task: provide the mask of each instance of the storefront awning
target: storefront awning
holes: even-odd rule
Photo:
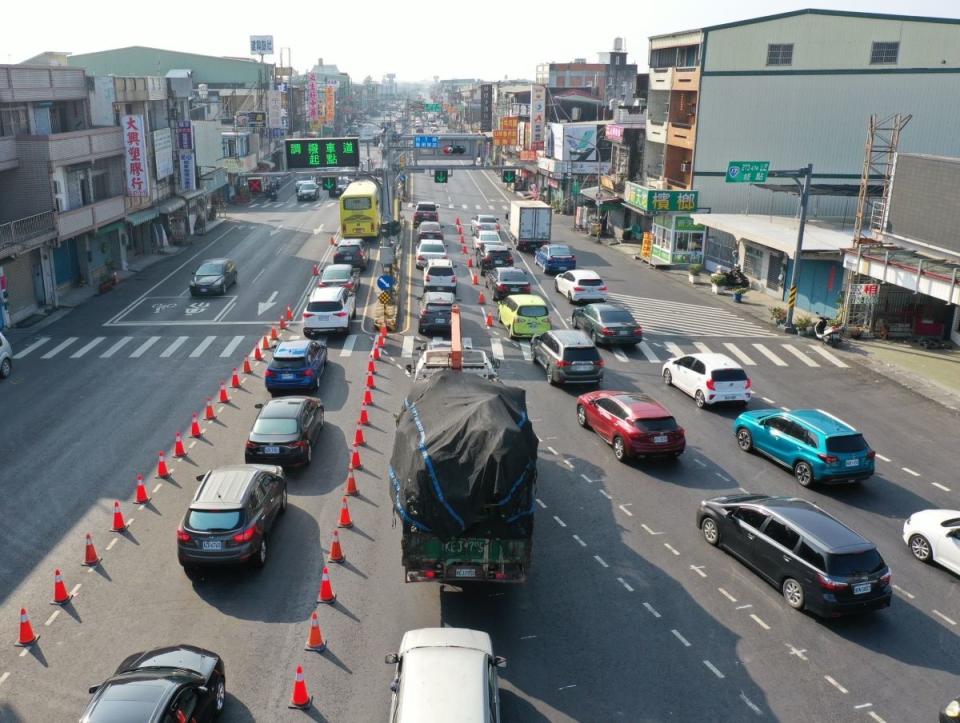
[[[267,159],[262,159],[258,161],[257,166],[258,170],[271,170],[276,166],[273,162]]]
[[[843,261],[844,269],[869,277],[953,304],[960,304],[960,265],[948,260],[929,257],[912,250],[889,246],[862,246],[858,249],[846,249]]]
[[[161,214],[170,214],[186,206],[186,201],[182,198],[174,197],[157,204],[156,207]]]
[[[133,213],[126,216],[126,222],[134,226],[141,225],[150,221],[157,217],[159,214],[159,210],[155,207]]]
[[[106,235],[116,230],[117,231],[124,229],[124,221],[116,221],[101,227],[95,231],[95,236]]]
[[[580,189],[579,194],[595,202],[597,201],[598,192],[600,192],[600,202],[603,204],[620,202],[623,199],[615,193],[605,190],[601,191],[598,187],[588,187]]]
[[[799,225],[799,220],[794,217],[772,216],[759,216],[744,214],[726,214],[690,213],[696,223],[730,234],[736,239],[775,249],[785,254],[791,260],[794,256]],[[838,226],[809,219],[804,227],[803,252],[835,252],[839,254],[842,250],[851,247],[853,243],[852,229],[843,230]]]
[[[206,191],[203,189],[197,189],[199,190],[183,191],[177,194],[181,198],[187,201],[193,200],[206,194]]]

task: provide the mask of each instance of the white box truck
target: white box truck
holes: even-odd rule
[[[551,238],[552,208],[542,201],[520,200],[511,201],[509,230],[513,241],[517,249],[523,251],[535,251],[539,246],[549,243]]]

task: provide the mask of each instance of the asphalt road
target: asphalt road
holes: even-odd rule
[[[509,658],[501,680],[504,720],[927,721],[960,686],[956,629],[960,608],[952,574],[914,562],[899,537],[903,518],[919,508],[955,506],[953,472],[943,441],[957,419],[944,409],[866,370],[841,349],[830,359],[799,340],[782,338],[720,303],[563,228],[571,219],[555,215],[555,240],[573,239],[580,267],[595,268],[620,300],[635,309],[647,332],[647,347],[620,354],[606,352],[605,388],[644,389],[669,406],[687,432],[688,450],[678,462],[618,464],[605,444],[574,420],[576,389],[549,388],[525,345],[509,341],[501,328],[485,329],[475,286],[461,282],[465,337],[503,360],[503,381],[527,389],[531,418],[542,442],[532,578],[524,585],[466,590],[403,583],[385,475],[395,413],[410,382],[402,368],[416,353],[410,318],[386,346],[390,356],[379,363],[359,485],[362,497],[349,500],[355,528],[340,532],[348,563],[330,567],[338,603],[318,609],[329,652],[319,655],[302,650],[340,500],[373,337],[359,318],[347,339],[333,339],[320,391],[328,419],[310,469],[289,474],[290,506],[271,539],[269,562],[263,572],[219,571],[190,583],[176,563],[174,532],[202,470],[237,461],[263,392],[260,363],[181,462],[171,459],[172,481],[153,479],[157,450],[171,448],[172,439],[288,303],[296,312],[336,224],[336,206],[289,203],[237,211],[200,245],[156,266],[34,336],[50,337],[18,361],[14,378],[0,386],[0,406],[16,411],[0,442],[0,486],[9,505],[0,561],[0,614],[14,639],[18,609],[25,605],[42,640],[28,654],[0,646],[0,721],[64,720],[80,714],[87,691],[131,651],[179,641],[208,646],[225,656],[229,697],[226,720],[374,721],[386,717],[392,669],[381,662],[408,628],[437,625],[467,626],[490,631],[496,652]],[[789,610],[776,591],[727,555],[704,544],[693,523],[699,500],[738,489],[798,495],[814,500],[877,543],[892,569],[897,592],[891,609],[863,618],[825,622]],[[758,396],[754,406],[822,407],[858,426],[881,456],[877,476],[857,489],[799,490],[787,472],[736,449],[731,428],[734,410],[704,411],[659,380],[660,363],[676,349],[703,348],[746,356]],[[415,175],[413,198],[439,201],[447,227],[480,211],[502,214],[508,198],[490,173],[455,171],[444,188]],[[213,255],[232,255],[241,270],[235,301],[187,314],[191,300],[181,296],[193,265]],[[52,620],[48,604],[54,566],[62,568],[69,588],[81,584],[75,601]],[[302,662],[315,707],[308,714],[286,710],[295,668]],[[519,255],[555,308],[554,325],[568,324],[570,308],[526,255]],[[89,573],[79,565],[85,532],[91,532],[105,563]],[[147,473],[154,500],[142,510],[131,505],[136,472]],[[108,532],[114,498],[135,522],[123,536]],[[448,250],[463,269],[456,235],[448,233]],[[40,340],[24,334],[12,341],[20,352]],[[363,308],[369,299],[371,267],[358,294]],[[418,294],[420,272],[414,272],[407,309]]]

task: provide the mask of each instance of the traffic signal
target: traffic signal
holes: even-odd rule
[[[435,183],[447,183],[448,181],[449,171],[445,170],[434,170],[434,179]]]
[[[336,177],[323,177],[321,185],[323,190],[328,191],[332,191],[336,189]]]
[[[516,174],[515,170],[504,170],[502,173],[502,181],[505,183],[511,183],[515,182]]]

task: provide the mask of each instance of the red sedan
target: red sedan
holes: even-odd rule
[[[640,393],[621,391],[599,390],[580,395],[577,400],[577,419],[582,427],[591,428],[603,439],[613,447],[615,458],[624,462],[628,457],[656,455],[678,457],[685,449],[685,432],[666,408],[648,396]]]

